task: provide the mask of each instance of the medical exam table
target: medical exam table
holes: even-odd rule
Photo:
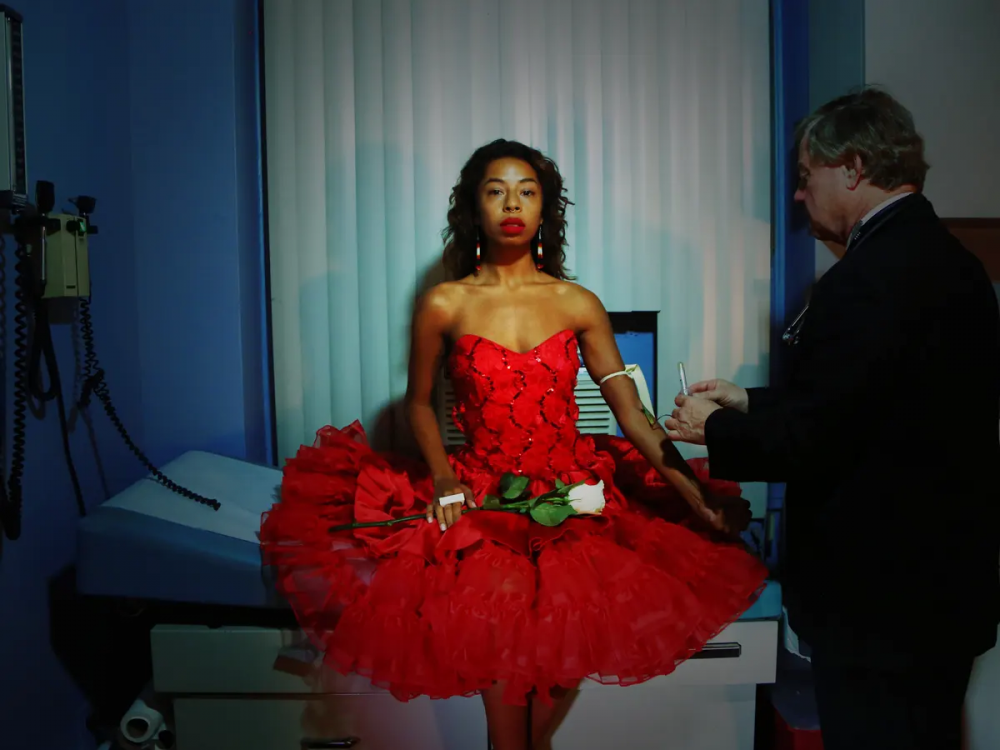
[[[275,502],[280,470],[194,450],[162,467],[164,474],[179,484],[222,503],[217,512],[168,490],[150,477],[142,479],[96,509],[80,522],[77,590],[86,595],[156,603],[160,620],[150,631],[153,682],[156,692],[172,701],[178,750],[271,750],[355,747],[361,750],[486,750],[488,743],[484,712],[478,697],[399,702],[358,676],[342,676],[318,667],[291,614],[262,568],[257,540],[261,514]],[[585,682],[555,740],[554,749],[621,748],[644,750],[752,750],[757,684],[774,682],[781,608],[780,586],[771,581],[756,604],[694,658],[680,665],[673,674],[628,688]]]

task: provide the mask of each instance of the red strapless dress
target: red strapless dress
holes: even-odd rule
[[[434,496],[427,465],[370,449],[360,424],[319,430],[314,446],[303,446],[284,468],[280,502],[264,515],[260,536],[265,563],[276,567],[279,591],[288,599],[303,629],[323,652],[326,664],[343,673],[360,673],[402,701],[422,695],[438,698],[474,694],[499,681],[506,681],[505,701],[523,705],[531,693],[546,699],[554,686],[575,687],[584,677],[625,686],[669,673],[751,606],[765,583],[767,568],[738,544],[726,543],[699,529],[686,504],[627,441],[611,436],[587,436],[577,432],[574,390],[580,365],[576,338],[565,330],[523,354],[471,334],[456,341],[449,362],[457,403],[454,418],[468,441],[449,458],[457,475],[478,497],[497,492],[499,477],[510,471],[529,477],[532,496],[552,489],[554,482],[604,481],[607,506],[601,516],[574,516],[555,527],[542,526],[524,515],[489,511],[466,513],[448,532],[423,521],[330,533],[331,525],[389,519],[422,512]],[[708,480],[705,460],[694,460],[691,466],[716,492],[739,493],[739,485]]]

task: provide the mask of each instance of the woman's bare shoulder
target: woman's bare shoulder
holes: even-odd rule
[[[597,295],[582,285],[572,281],[560,280],[553,285],[554,292],[560,296],[564,304],[572,307],[577,313],[591,313],[604,311],[603,305]]]
[[[414,312],[416,318],[436,322],[439,327],[445,327],[453,319],[460,304],[462,292],[457,282],[448,281],[440,283],[424,291],[417,300]]]

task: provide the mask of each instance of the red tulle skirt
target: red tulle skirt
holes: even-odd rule
[[[305,447],[285,466],[280,503],[265,515],[260,534],[265,563],[276,567],[278,587],[330,666],[340,672],[361,674],[402,701],[423,695],[439,698],[473,694],[502,682],[505,702],[522,705],[533,695],[547,702],[554,687],[573,688],[586,678],[625,686],[668,674],[751,606],[765,583],[767,568],[739,544],[724,541],[699,528],[684,503],[628,442],[610,436],[597,442],[596,465],[559,476],[568,483],[593,478],[605,481],[607,505],[602,516],[574,516],[555,527],[545,527],[522,515],[489,511],[469,512],[443,534],[437,524],[419,520],[391,526],[330,533],[337,524],[384,520],[422,513],[434,494],[426,465],[370,450],[359,423],[342,430],[323,429],[314,447]],[[451,459],[459,478],[478,496],[496,492],[497,476],[463,465],[461,453]],[[739,485],[710,481],[704,459],[689,462],[715,493],[739,493]],[[532,493],[550,490],[554,476],[533,479]]]

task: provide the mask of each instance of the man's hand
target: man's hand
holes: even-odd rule
[[[679,394],[675,399],[678,408],[673,410],[671,418],[665,420],[664,424],[669,440],[701,445],[705,445],[705,423],[709,415],[723,407],[716,403],[701,396],[696,397]]]
[[[714,402],[722,407],[735,409],[744,413],[748,412],[748,395],[747,390],[731,382],[721,379],[712,379],[692,384],[689,388],[689,393]]]

